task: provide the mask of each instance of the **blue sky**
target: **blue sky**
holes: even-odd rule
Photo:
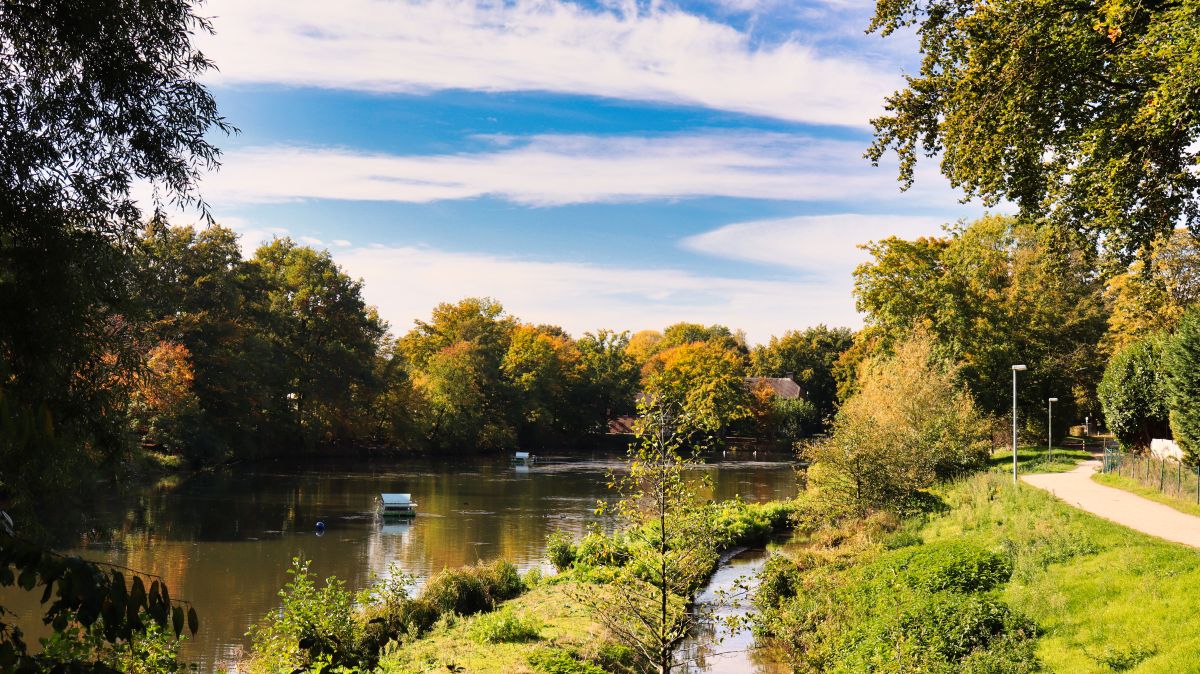
[[[438,303],[470,295],[492,295],[525,321],[558,323],[575,334],[601,327],[636,330],[688,319],[744,329],[752,342],[817,323],[857,326],[849,273],[863,257],[856,245],[882,236],[936,234],[945,222],[982,213],[980,205],[963,205],[930,161],[919,168],[917,186],[900,194],[893,165],[875,168],[860,157],[870,141],[869,119],[914,63],[912,37],[864,35],[873,5],[855,0],[717,0],[691,3],[407,1],[211,0],[202,8],[218,32],[200,43],[221,70],[207,79],[225,116],[243,133],[218,140],[225,152],[222,169],[201,185],[219,220],[242,232],[244,246],[285,235],[329,250],[350,273],[365,280],[367,297],[400,334]]]

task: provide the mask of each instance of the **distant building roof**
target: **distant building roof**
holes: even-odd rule
[[[792,378],[786,377],[746,377],[747,386],[753,389],[764,383],[771,387],[776,397],[787,399],[799,399],[806,396],[800,387]]]

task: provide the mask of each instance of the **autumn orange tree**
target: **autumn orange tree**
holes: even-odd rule
[[[194,390],[195,375],[189,350],[181,344],[161,341],[147,351],[144,368],[138,373],[129,409],[138,424],[138,431],[146,440],[176,451],[181,450],[190,440],[200,413],[199,402]]]

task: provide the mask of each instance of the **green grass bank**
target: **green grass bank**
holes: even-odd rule
[[[1143,674],[1194,671],[1200,651],[1200,552],[1149,537],[1069,507],[1046,492],[1025,485],[1013,486],[1003,474],[984,473],[939,488],[942,511],[899,523],[880,516],[812,535],[789,551],[789,565],[774,564],[762,586],[776,594],[764,598],[764,631],[774,631],[776,647],[789,653],[799,671],[870,672],[967,672],[995,674],[1038,671],[1079,673],[1134,672]]]

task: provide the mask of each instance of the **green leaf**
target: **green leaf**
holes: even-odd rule
[[[199,626],[198,617],[194,607],[189,607],[187,614],[187,621],[189,630],[193,636],[197,633]]]
[[[182,607],[178,606],[174,606],[172,609],[172,626],[177,639],[181,634],[184,626],[184,613]]]

